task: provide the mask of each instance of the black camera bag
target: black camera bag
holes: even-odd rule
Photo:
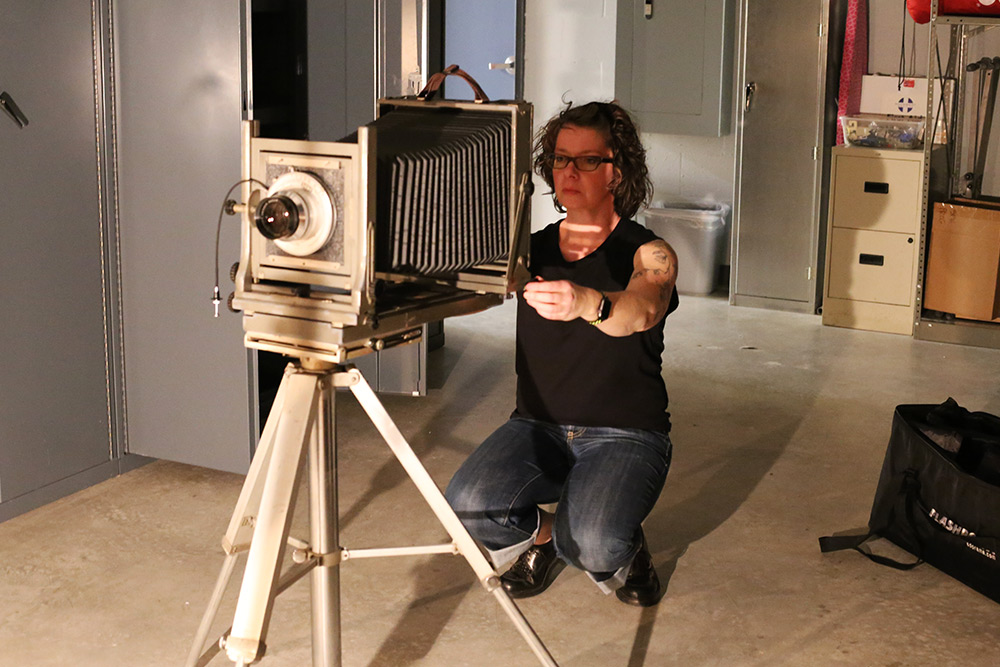
[[[823,552],[853,548],[878,563],[899,569],[909,569],[925,561],[992,599],[1000,602],[1000,434],[1000,418],[983,412],[969,412],[950,399],[941,405],[900,405],[895,409],[890,437],[868,524],[869,532],[865,535],[820,537],[820,547]],[[884,537],[915,556],[917,561],[904,563],[872,553],[864,543],[875,537]]]

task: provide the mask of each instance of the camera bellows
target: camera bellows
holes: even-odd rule
[[[510,203],[512,164],[510,118],[495,114],[455,109],[396,109],[375,121],[378,161],[378,230],[380,265],[392,271],[431,274],[451,273],[502,260],[510,248]]]

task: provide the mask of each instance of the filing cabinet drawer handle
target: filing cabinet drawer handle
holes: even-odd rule
[[[864,192],[869,193],[888,194],[889,190],[889,184],[885,182],[864,181]]]
[[[859,263],[861,264],[875,266],[884,266],[884,255],[880,255],[861,253],[859,256]]]

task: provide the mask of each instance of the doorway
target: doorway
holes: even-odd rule
[[[443,29],[443,53],[445,65],[457,64],[478,82],[490,100],[523,100],[523,34],[524,0],[464,0],[444,4]],[[453,77],[447,81],[443,92],[448,99],[473,100],[472,89],[463,81]]]

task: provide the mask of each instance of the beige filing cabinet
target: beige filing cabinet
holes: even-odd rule
[[[923,153],[919,151],[879,149],[839,146],[832,151],[830,202],[822,322],[828,325],[911,335],[914,324],[914,301],[916,292],[922,187]]]

